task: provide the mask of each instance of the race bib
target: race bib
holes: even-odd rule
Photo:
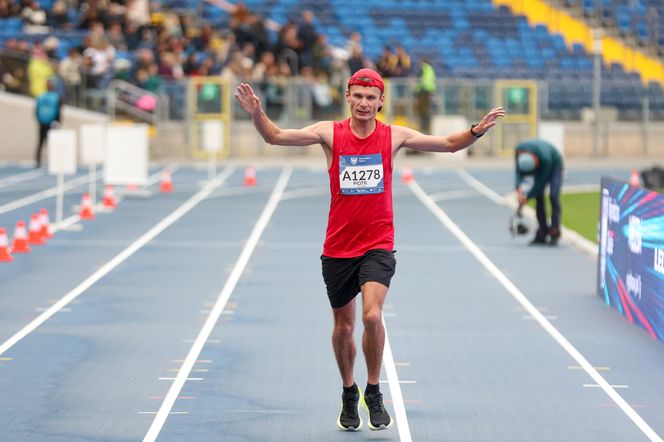
[[[369,154],[367,155],[341,155],[339,158],[339,180],[341,193],[349,195],[375,194],[384,192],[384,184],[382,154]]]

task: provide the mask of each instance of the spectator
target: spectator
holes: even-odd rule
[[[28,1],[24,3],[24,7],[21,12],[21,16],[27,25],[42,26],[47,24],[47,16],[46,12],[42,9],[37,1]]]
[[[126,19],[128,23],[133,23],[139,26],[146,26],[150,24],[150,8],[148,0],[126,0]]]
[[[393,66],[393,72],[395,77],[405,77],[411,74],[411,60],[409,55],[407,54],[402,46],[398,45],[396,48],[395,62]]]
[[[41,45],[42,44],[35,44],[28,66],[27,70],[31,96],[38,97],[47,91],[47,80],[56,74]]]
[[[432,100],[436,90],[436,74],[433,68],[427,58],[422,58],[420,64],[420,73],[416,87],[417,110],[420,118],[420,131],[426,134],[431,134]]]
[[[109,26],[106,33],[106,37],[110,45],[114,47],[118,51],[127,51],[128,48],[126,39],[124,34],[122,30],[121,23],[117,21],[113,21]]]
[[[383,50],[383,52],[380,57],[376,61],[376,70],[380,73],[383,78],[389,78],[394,76],[394,70],[396,63],[396,56],[392,52],[390,46],[386,45]]]
[[[6,92],[18,94],[26,94],[26,85],[25,70],[21,67],[16,67],[12,69],[7,69],[2,75],[2,83]]]
[[[67,104],[74,105],[78,104],[80,99],[79,92],[82,80],[81,75],[82,59],[78,48],[71,48],[67,56],[60,63],[58,69],[58,74],[64,83],[65,89],[65,100]]]
[[[252,14],[247,21],[249,21],[250,33],[252,38],[252,42],[254,46],[257,59],[265,52],[270,50],[270,41],[267,29],[266,29],[264,20],[259,15]]]
[[[302,12],[302,20],[297,29],[297,38],[299,42],[298,59],[300,70],[304,67],[312,67],[313,63],[313,56],[312,51],[317,39],[317,33],[313,22],[314,18],[314,13],[308,9]]]
[[[157,74],[158,69],[156,64],[153,64],[147,68],[141,68],[136,71],[136,82],[137,86],[150,92],[159,93],[161,89],[161,78]]]
[[[293,22],[289,22],[283,26],[280,32],[275,53],[279,61],[287,61],[290,67],[291,72],[296,75],[299,73],[299,69],[298,52],[301,46],[301,42],[297,39],[297,28]]]
[[[47,21],[48,25],[53,28],[64,29],[72,29],[73,26],[69,17],[67,9],[67,4],[62,0],[57,0],[53,5],[49,14],[48,13]]]
[[[48,133],[51,128],[59,126],[60,122],[61,108],[61,99],[55,91],[55,83],[51,77],[46,83],[47,90],[36,98],[36,103],[35,114],[39,127],[38,143],[36,151],[36,166],[38,169],[41,165],[41,154],[44,142],[47,138]]]

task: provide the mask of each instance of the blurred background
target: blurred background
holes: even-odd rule
[[[550,140],[569,157],[650,157],[664,154],[660,140],[664,134],[664,0],[377,0],[248,0],[244,2],[176,0],[0,0],[0,128],[3,138],[0,160],[31,160],[37,135],[33,99],[45,91],[47,79],[57,77],[57,90],[66,105],[63,112],[63,127],[76,128],[85,122],[138,122],[150,124],[150,160],[201,158],[201,124],[207,120],[222,121],[225,142],[219,158],[320,155],[319,149],[269,149],[255,132],[243,111],[235,104],[231,93],[239,81],[250,82],[261,96],[267,114],[283,127],[301,127],[319,119],[338,119],[346,116],[345,85],[350,74],[363,67],[374,67],[388,80],[382,120],[441,135],[465,128],[494,106],[505,106],[509,114],[497,128],[466,152],[471,156],[509,156],[516,142],[535,135]]]

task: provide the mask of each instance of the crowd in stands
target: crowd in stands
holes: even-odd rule
[[[58,75],[66,103],[80,104],[80,90],[104,90],[112,79],[124,80],[151,92],[159,93],[164,82],[192,76],[219,75],[259,85],[269,107],[280,103],[284,82],[291,76],[299,76],[311,85],[315,104],[322,109],[341,99],[339,86],[354,72],[363,67],[375,67],[386,77],[402,77],[415,74],[409,57],[401,46],[387,47],[378,60],[369,60],[364,54],[361,35],[355,32],[349,36],[346,47],[335,47],[328,44],[326,36],[316,29],[314,12],[304,10],[298,20],[276,25],[255,14],[239,1],[229,12],[228,26],[214,28],[193,14],[159,8],[158,1],[151,6],[147,0],[60,0],[52,1],[20,0],[0,0],[0,24],[8,19],[21,20],[20,35],[4,35],[0,57],[0,88],[7,91],[37,96],[45,90],[47,78]]]

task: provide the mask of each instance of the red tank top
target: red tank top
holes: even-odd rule
[[[341,258],[358,257],[372,249],[394,250],[394,234],[392,192],[392,154],[391,127],[377,120],[374,132],[364,140],[359,138],[350,130],[350,118],[346,120],[334,123],[333,158],[329,171],[331,198],[327,230],[323,254],[330,257]]]

